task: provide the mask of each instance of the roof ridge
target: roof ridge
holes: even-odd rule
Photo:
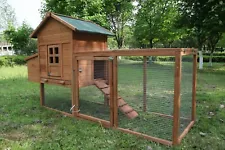
[[[114,34],[113,32],[103,27],[92,21],[79,18],[77,18],[70,16],[65,15],[53,12],[51,12],[52,14],[65,17],[69,18],[83,21],[92,23],[105,30],[108,32],[110,32]]]

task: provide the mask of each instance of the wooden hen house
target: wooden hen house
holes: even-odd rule
[[[70,17],[59,14],[51,13],[47,13],[46,16],[37,28],[31,35],[31,38],[37,38],[38,42],[38,53],[33,55],[26,58],[28,66],[28,79],[29,81],[41,83],[41,93],[44,93],[44,84],[52,84],[69,87],[72,87],[72,81],[73,79],[72,74],[74,62],[73,63],[74,54],[83,52],[87,51],[90,52],[99,51],[96,53],[107,50],[107,36],[113,36],[114,34],[102,27],[92,22],[79,19],[75,19]],[[79,60],[78,68],[79,68],[79,84],[78,88],[87,86],[94,85],[104,94],[105,98],[105,103],[109,103],[109,96],[108,73],[109,65],[105,61],[99,60],[95,61],[91,60],[87,60]],[[138,114],[120,97],[118,97],[118,102],[122,105],[118,108],[129,118],[135,118]],[[44,96],[41,94],[41,105],[44,105]]]
[[[51,13],[47,13],[45,18],[31,35],[31,38],[37,38],[38,42],[38,53],[31,56],[26,59],[28,62],[28,80],[35,82],[42,82],[52,84],[57,84],[65,86],[71,86],[72,66],[72,57],[74,53],[86,51],[103,51],[107,50],[107,36],[113,36],[113,33],[92,22],[79,19],[75,19],[70,17],[59,14]],[[87,86],[93,82],[90,75],[88,76],[86,75],[94,72],[90,72],[94,66],[93,61],[85,60],[79,64],[79,67],[82,72],[80,79],[80,86]]]

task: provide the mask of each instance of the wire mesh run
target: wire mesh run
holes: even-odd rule
[[[80,60],[78,61],[79,67],[79,78],[78,76],[79,82],[79,105],[80,113],[83,114],[91,116],[108,121],[110,120],[110,115],[109,98],[110,92],[108,78],[108,64],[106,60]]]
[[[122,98],[118,100],[119,108],[119,127],[127,129],[149,135],[155,137],[168,140],[172,140],[172,133],[173,119],[172,115],[173,111],[174,89],[174,57],[163,57],[164,59],[160,60],[155,57],[140,57],[131,56],[127,57],[121,57],[118,63],[118,96]],[[124,105],[122,102],[119,101],[124,101]],[[134,110],[137,114],[135,115]]]
[[[183,134],[182,133],[187,126],[189,125],[192,120],[191,121],[192,109],[192,93],[193,75],[193,57],[192,55],[182,56],[182,62],[181,79],[181,90],[180,97],[181,95],[180,102],[180,119],[179,134]]]
[[[55,85],[45,84],[44,89],[45,87],[45,106],[46,106],[50,108],[57,109],[57,110],[69,113],[71,113],[70,109],[71,109],[72,106],[71,101],[71,89],[63,86]]]

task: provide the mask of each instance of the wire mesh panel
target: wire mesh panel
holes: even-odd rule
[[[128,57],[123,57],[119,60],[118,65],[118,98],[119,120],[119,127],[142,133],[147,135],[164,139],[168,140],[172,140],[172,130],[173,120],[172,116],[173,111],[174,89],[174,57],[148,57],[144,58],[143,56],[130,56]]]
[[[79,82],[79,105],[80,113],[83,114],[95,117],[101,119],[109,121],[110,119],[110,109],[109,105],[110,91],[108,77],[108,64],[107,60],[80,60],[78,61],[79,67],[79,78],[78,76]]]
[[[193,57],[192,55],[182,56],[182,63],[181,80],[181,89],[180,106],[180,134],[181,134],[191,121],[192,103],[192,93],[193,75]]]
[[[71,109],[72,106],[71,101],[71,88],[66,87],[57,85],[45,84],[45,106],[62,111],[69,113],[71,113],[70,109]]]

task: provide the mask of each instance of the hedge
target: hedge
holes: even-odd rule
[[[224,51],[223,53],[213,53],[213,56],[225,56],[225,55]],[[204,53],[204,56],[210,56],[210,53]]]
[[[175,57],[169,56],[153,56],[152,59],[152,61],[175,61]],[[122,57],[122,58],[135,61],[143,61],[143,56],[126,56]],[[212,61],[215,62],[225,62],[225,56],[213,56]],[[192,57],[190,56],[184,56],[182,59],[182,61],[189,62],[193,61],[192,60]],[[208,62],[210,57],[211,56],[203,56],[203,60],[204,62]],[[148,55],[147,60],[149,60],[149,56]]]
[[[14,55],[12,56],[1,56],[0,59],[0,67],[3,66],[11,66],[11,67],[15,65],[22,65],[26,64],[25,57],[28,57],[26,56]]]

